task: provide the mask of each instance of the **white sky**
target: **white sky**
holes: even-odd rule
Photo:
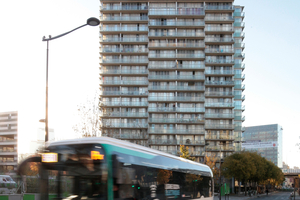
[[[246,78],[244,82],[246,85],[244,106],[246,105],[244,126],[252,126],[279,123],[283,128],[284,139],[283,150],[283,160],[291,166],[300,166],[300,151],[296,148],[295,144],[300,142],[300,134],[298,126],[300,113],[300,88],[299,83],[300,71],[297,60],[299,56],[300,14],[298,10],[300,6],[300,0],[289,0],[287,4],[280,0],[236,0],[234,5],[245,5],[246,18],[245,39],[246,67],[244,71]],[[50,35],[55,36],[70,30],[86,23],[86,18],[99,16],[99,0],[14,0],[14,1],[0,1],[0,17],[1,21],[0,44],[0,112],[11,111],[19,111],[19,152],[27,152],[29,141],[36,136],[37,128],[43,126],[38,120],[44,118],[45,104],[46,42],[42,42],[42,37]],[[85,102],[88,96],[92,97],[98,88],[99,48],[99,29],[95,27],[85,27],[66,36],[50,42],[49,61],[49,126],[55,129],[56,136],[60,138],[66,138],[73,134],[74,116],[78,104]]]

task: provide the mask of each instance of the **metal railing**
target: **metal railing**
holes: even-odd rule
[[[148,113],[146,112],[106,112],[108,113],[104,113],[100,114],[100,116],[105,117],[148,117]]]
[[[107,48],[104,48],[100,49],[100,52],[103,53],[148,53],[148,49],[146,48],[142,49],[134,48],[129,48],[117,49]]]
[[[234,114],[232,113],[205,113],[205,118],[234,118]]]
[[[234,107],[234,103],[222,103],[219,102],[215,103],[205,103],[205,107]]]
[[[229,135],[221,134],[219,135],[207,135],[206,134],[205,139],[216,140],[233,140],[235,139],[233,135]]]
[[[103,105],[101,106],[131,106],[135,107],[135,106],[139,107],[143,107],[148,106],[148,102],[138,102],[122,101],[123,102],[117,101],[112,101],[110,102],[102,102]]]
[[[203,86],[180,86],[176,85],[170,86],[161,85],[163,86],[157,85],[158,86],[150,85],[148,87],[149,90],[176,90],[193,91],[197,91],[201,90],[201,91],[205,89],[205,87]]]
[[[106,17],[100,17],[100,21],[139,21],[143,20],[148,21],[148,17],[146,16],[131,17],[115,16],[110,16]]]
[[[148,42],[148,38],[141,37],[131,38],[123,38],[120,37],[116,38],[104,38],[106,39],[100,38],[100,42]]]
[[[192,118],[186,119],[188,118],[148,118],[148,123],[184,123],[188,124],[199,123],[204,123],[205,121],[204,119]]]
[[[234,81],[205,81],[205,85],[232,85],[233,86],[235,84]]]
[[[194,80],[204,80],[205,78],[205,76],[203,75],[150,75],[152,74],[148,75],[148,79],[150,80],[151,79],[160,79],[158,80],[164,79],[168,80],[170,79],[185,80],[183,79]]]
[[[208,96],[233,96],[233,92],[217,92],[209,91],[207,92],[206,90],[205,95]]]
[[[148,101],[204,101],[204,97],[189,97],[175,96],[171,97],[173,96],[167,97],[153,96],[149,96],[148,99]]]
[[[148,71],[144,69],[145,70],[129,70],[121,69],[123,70],[117,69],[119,70],[115,69],[117,70],[109,69],[101,69],[100,72],[102,74],[147,74],[148,72]]]
[[[148,63],[148,59],[113,59],[107,58],[109,59],[101,59],[100,62],[103,63]]]
[[[148,112],[205,112],[205,108],[204,107],[202,108],[192,108],[176,107],[149,107],[148,110]]]
[[[129,6],[123,6],[119,5],[115,5],[113,6],[102,6],[101,5],[100,10],[104,11],[105,10],[148,10],[148,6],[147,5],[143,6],[137,6],[139,5],[133,6],[135,5]]]
[[[205,129],[234,129],[235,125],[233,124],[205,124]]]
[[[167,133],[174,134],[205,134],[205,133],[204,129],[174,129],[176,128],[172,129],[168,128],[169,129],[161,129],[163,128],[157,129],[149,128],[148,131],[148,133],[157,133],[162,134],[164,133],[169,134]]]
[[[115,123],[109,122],[105,123],[105,121],[102,125],[103,127],[110,128],[146,128],[148,127],[148,123],[142,124],[144,123]]]
[[[107,85],[148,85],[148,81],[147,80],[143,81],[139,81],[123,80],[104,80],[106,81],[100,80],[100,84]]]
[[[117,31],[148,31],[148,27],[102,27],[101,26],[100,31],[108,31],[112,32]]]

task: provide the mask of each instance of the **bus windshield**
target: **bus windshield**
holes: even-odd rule
[[[101,145],[97,144],[82,144],[78,145],[66,145],[52,146],[48,147],[48,153],[42,154],[42,158],[43,168],[48,177],[48,190],[47,192],[50,196],[52,193],[54,197],[74,199],[89,199],[93,198],[102,199],[106,199],[107,194],[107,166],[105,153]]]

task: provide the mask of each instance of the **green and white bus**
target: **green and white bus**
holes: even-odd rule
[[[107,137],[99,137],[95,138],[87,138],[59,141],[48,143],[44,152],[40,156],[28,158],[19,166],[18,173],[22,176],[22,170],[27,162],[38,162],[40,167],[39,174],[40,197],[44,200],[53,198],[58,199],[90,199],[111,200],[115,199],[136,200],[156,200],[179,199],[213,199],[213,177],[212,172],[208,166],[159,151],[142,146]]]

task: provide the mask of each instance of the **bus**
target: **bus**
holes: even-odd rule
[[[30,162],[34,162],[38,163],[39,169],[39,189],[41,199],[46,200],[54,198],[57,199],[82,200],[90,199],[111,200],[115,199],[136,200],[198,199],[205,199],[212,200],[214,195],[213,180],[213,175],[211,169],[206,165],[185,159],[166,153],[146,147],[112,138],[104,137],[92,137],[86,138],[67,140],[62,141],[48,142],[44,151],[37,156],[29,158],[21,163],[18,168],[18,174],[23,175],[23,169],[26,164]]]

